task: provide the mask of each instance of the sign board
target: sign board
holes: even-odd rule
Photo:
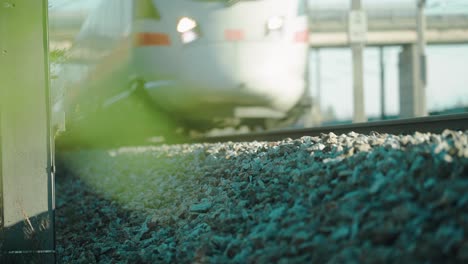
[[[367,40],[367,15],[365,11],[361,10],[352,10],[349,14],[349,26],[348,30],[349,40],[350,43],[365,43]]]
[[[55,263],[54,218],[53,144],[50,127],[50,108],[47,24],[47,0],[9,0],[0,4],[0,195],[0,263]]]

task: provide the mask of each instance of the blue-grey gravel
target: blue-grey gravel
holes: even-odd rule
[[[306,137],[273,142],[259,142],[195,144],[131,147],[107,150],[87,150],[59,153],[59,174],[57,178],[57,199],[56,220],[58,257],[61,263],[394,263],[468,263],[468,132],[446,131],[440,134],[418,133],[404,136],[374,133],[367,135],[352,133],[346,135],[324,134],[319,137]]]

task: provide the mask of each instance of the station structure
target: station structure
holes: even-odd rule
[[[380,51],[381,106],[382,117],[384,116],[385,102],[385,72],[383,58],[383,51],[385,47],[393,47],[397,46],[402,48],[399,57],[399,91],[400,117],[405,118],[426,116],[428,114],[426,104],[426,73],[427,69],[425,49],[427,45],[441,45],[468,44],[468,14],[461,13],[436,13],[426,14],[426,0],[407,1],[413,2],[415,6],[396,6],[389,8],[383,4],[379,6],[370,7],[362,5],[361,0],[350,0],[350,9],[337,8],[310,7],[309,29],[310,33],[309,41],[311,49],[316,52],[317,76],[321,76],[320,67],[320,51],[325,49],[342,48],[350,47],[353,55],[353,78],[354,112],[353,121],[361,122],[366,120],[364,106],[362,60],[361,49],[365,47],[378,47]],[[314,108],[320,108],[320,79],[312,81],[319,98],[315,98]],[[320,120],[320,109],[314,109],[315,119]]]

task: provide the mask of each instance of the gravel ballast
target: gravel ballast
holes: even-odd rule
[[[345,135],[324,134],[320,137],[305,137],[295,140],[287,139],[276,142],[254,142],[132,147],[109,150],[84,150],[59,154],[59,174],[57,178],[57,198],[56,221],[58,255],[60,263],[394,263],[468,263],[468,132],[447,131],[440,134],[415,134],[408,137],[374,133],[367,135],[352,133]]]

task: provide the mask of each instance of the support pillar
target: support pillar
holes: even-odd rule
[[[48,55],[47,20],[48,0],[7,0],[0,3],[0,196],[1,235],[0,240],[0,263],[55,263],[54,221],[53,142],[50,130]]]
[[[321,53],[320,49],[316,49],[315,55],[316,55],[315,61],[316,69],[315,67],[316,72],[315,76],[316,92],[314,108],[314,115],[315,125],[319,127],[322,123],[321,100],[322,102],[322,75],[321,70],[322,66],[321,59]]]
[[[426,98],[426,85],[427,81],[426,70],[426,57],[425,52],[426,40],[425,36],[426,26],[424,11],[426,0],[418,0],[417,5],[418,5],[417,26],[418,39],[417,43],[403,46],[403,49],[399,56],[400,106],[400,117],[405,118],[418,117],[427,115]]]
[[[365,113],[364,88],[363,56],[364,44],[366,40],[367,26],[367,18],[365,13],[362,9],[361,0],[352,0],[351,10],[349,20],[349,39],[352,51],[353,67],[353,105],[354,109],[353,114],[353,122],[363,122],[367,121]]]
[[[402,50],[399,55],[399,68],[400,106],[400,118],[410,118],[424,115],[424,112],[421,111],[422,107],[421,106],[425,98],[422,93],[421,80],[420,82],[421,70],[421,64],[417,45],[414,44],[404,45]]]
[[[381,119],[383,120],[386,118],[385,109],[386,108],[385,103],[386,99],[385,98],[385,86],[386,80],[385,71],[384,46],[381,46],[379,49],[380,72],[380,76],[381,96]]]
[[[417,21],[418,43],[418,52],[420,64],[419,84],[420,88],[419,95],[421,98],[419,104],[418,112],[420,116],[427,116],[426,96],[427,76],[427,69],[425,49],[426,49],[426,18],[424,10],[426,4],[426,0],[418,0],[418,10]]]

